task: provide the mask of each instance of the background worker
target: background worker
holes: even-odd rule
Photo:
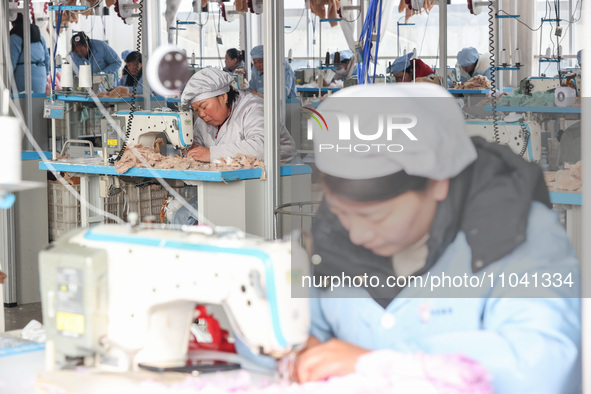
[[[480,54],[475,47],[467,47],[458,52],[457,57],[457,63],[460,67],[460,82],[464,82],[476,76],[484,75],[490,80],[492,80],[492,73],[493,71],[490,62],[489,54]]]
[[[132,51],[127,53],[125,59],[124,58],[126,64],[122,72],[122,77],[119,82],[119,86],[125,86],[130,87],[130,93],[135,85],[136,89],[136,94],[143,94],[143,80],[142,57],[141,53],[137,51]]]
[[[84,32],[80,32],[71,37],[71,50],[70,55],[72,60],[76,65],[74,69],[75,74],[78,74],[78,68],[85,63],[91,65],[92,74],[96,74],[101,72],[105,73],[109,73],[117,75],[122,63],[118,55],[106,42],[88,38]]]
[[[264,70],[264,54],[263,45],[258,45],[251,50],[251,56],[253,60],[253,66],[251,72],[251,78],[249,82],[249,91],[262,96],[264,93],[264,80],[263,76]],[[285,62],[285,84],[286,98],[293,98],[297,97],[297,93],[295,83],[295,74],[288,62]]]
[[[233,78],[226,72],[213,68],[206,68],[194,74],[188,82],[183,91],[181,98],[182,103],[190,105],[198,116],[194,125],[194,143],[187,155],[196,160],[204,162],[227,157],[234,157],[239,153],[264,158],[264,131],[263,100],[259,97],[254,95],[236,91],[231,85]],[[296,155],[295,142],[283,125],[280,132],[280,159],[285,162],[293,159]]]
[[[237,73],[239,72],[244,73],[245,67],[244,58],[244,51],[240,51],[235,48],[231,48],[226,51],[225,60],[225,66],[222,71],[233,73]]]
[[[411,52],[396,59],[391,66],[387,68],[387,72],[393,75],[397,83],[398,82],[412,82],[417,78],[427,77],[434,75],[434,70],[421,60],[413,57],[415,52]]]
[[[46,93],[47,76],[50,71],[50,63],[49,52],[44,39],[41,35],[39,27],[32,23],[30,25],[30,40],[31,44],[30,48],[32,88],[32,93]],[[23,16],[20,12],[15,21],[12,22],[12,28],[10,31],[10,52],[15,81],[18,91],[21,92],[25,90],[25,77],[24,42],[23,35],[24,21]]]

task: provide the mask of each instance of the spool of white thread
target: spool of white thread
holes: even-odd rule
[[[92,86],[92,75],[91,66],[86,64],[85,65],[81,65],[79,68],[79,87],[82,88],[91,88]]]
[[[72,65],[68,63],[63,63],[62,65],[61,76],[61,84],[62,88],[73,88],[73,72]]]
[[[0,184],[9,185],[19,184],[21,181],[21,141],[22,137],[19,123],[16,118],[7,116],[0,116],[0,125],[2,125],[2,135],[3,139],[0,145],[0,168],[3,168],[0,172]]]

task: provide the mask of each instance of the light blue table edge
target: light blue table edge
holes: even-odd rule
[[[33,342],[35,343],[27,343],[19,345],[4,348],[0,348],[0,357],[12,356],[15,355],[32,352],[45,350],[45,343],[39,343]]]
[[[510,112],[526,112],[549,113],[581,113],[581,107],[543,107],[521,106],[497,106],[497,111]],[[485,111],[492,111],[492,106],[485,106]]]
[[[43,93],[32,93],[32,98],[45,98],[47,94]],[[11,98],[25,98],[26,94],[24,93],[20,93],[16,95],[11,95]]]
[[[62,101],[75,102],[95,102],[92,98],[88,96],[74,95],[56,95],[56,100]],[[131,101],[131,97],[121,98],[110,98],[104,97],[106,98],[97,98],[101,102],[125,102],[127,103]],[[151,96],[151,101],[165,101],[165,98],[160,96]],[[142,95],[137,95],[134,101],[143,101],[144,99]]]
[[[262,175],[262,168],[243,169],[220,171],[169,170],[159,169],[133,168],[122,174],[118,174],[113,166],[85,165],[79,164],[57,163],[51,163],[57,171],[65,171],[73,173],[95,174],[124,176],[147,177],[154,177],[153,172],[166,179],[172,179],[221,182],[250,179],[259,179]],[[280,175],[285,176],[307,174],[312,174],[312,168],[305,164],[281,165]],[[48,165],[44,162],[39,162],[39,169],[44,170],[49,170]]]
[[[35,151],[23,151],[21,154],[21,159],[22,161],[35,160],[39,160],[41,159],[39,153]],[[52,153],[47,151],[43,151],[44,155],[49,159],[53,158],[52,157]]]
[[[582,205],[582,193],[564,192],[550,192],[550,197],[551,203],[555,204],[576,205]]]
[[[317,88],[311,87],[296,87],[296,90],[300,92],[316,92],[320,89]],[[320,90],[323,92],[333,91],[337,91],[342,89],[344,88],[338,88],[324,87]]]
[[[490,89],[448,89],[448,92],[452,94],[484,94],[488,93],[492,90]],[[510,88],[505,88],[504,87],[503,92],[510,92],[514,89]]]

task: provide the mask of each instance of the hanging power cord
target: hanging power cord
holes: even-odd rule
[[[379,0],[378,7],[379,7],[378,24],[377,28],[376,45],[375,53],[374,58],[375,59],[374,64],[374,69],[372,83],[375,83],[375,81],[377,70],[377,63],[379,47],[380,39],[380,33],[382,14],[382,0]]]
[[[363,57],[359,68],[360,70],[358,83],[362,84],[369,81],[369,76],[368,74],[371,57],[372,35],[374,30],[374,26],[376,21],[376,15],[378,6],[380,6],[380,10],[379,14],[381,15],[381,0],[370,0],[366,18],[363,25],[362,32],[361,31],[359,42],[363,42]],[[376,45],[376,50],[374,54],[376,60],[378,54]],[[377,29],[380,29],[381,22],[379,19]],[[379,36],[377,39],[379,45]]]
[[[127,144],[131,130],[134,114],[137,108],[135,103],[137,90],[137,83],[135,83],[132,88],[132,93],[130,103],[130,107],[129,116],[127,122],[125,135],[125,139],[119,152],[113,162],[120,160],[126,150]],[[140,0],[138,20],[138,32],[136,42],[136,50],[141,53],[141,47],[142,25],[143,6],[145,0]]]
[[[523,157],[525,154],[527,150],[529,142],[530,137],[530,133],[527,127],[526,126],[525,122],[520,122],[521,129],[523,141],[523,145],[519,155]]]
[[[491,83],[491,94],[493,113],[493,121],[494,139],[496,143],[501,143],[499,131],[497,105],[496,88],[496,72],[494,52],[495,51],[494,38],[494,28],[493,1],[489,0],[488,22],[489,32],[489,41],[490,63],[492,68]],[[530,134],[524,122],[520,122],[521,131],[523,140],[523,145],[519,155],[522,156],[526,153],[529,142]]]
[[[489,0],[488,7],[489,46],[490,58],[490,62],[492,70],[491,79],[491,92],[493,115],[493,120],[494,138],[495,142],[500,143],[500,138],[498,126],[497,100],[496,97],[496,72],[494,50],[495,52],[494,37],[494,25],[493,4],[493,0]]]
[[[58,5],[57,17],[56,36],[54,49],[52,55],[54,59],[54,66],[57,52],[57,47],[59,35],[60,33],[62,20],[63,10],[61,10],[61,5]],[[51,78],[52,98],[53,100],[53,93],[55,89],[56,73],[57,67],[54,67],[53,73],[53,77]]]
[[[290,31],[285,32],[285,34],[290,34],[296,31],[303,17],[303,16],[307,11],[307,9],[305,7],[302,11],[302,13],[295,27]]]

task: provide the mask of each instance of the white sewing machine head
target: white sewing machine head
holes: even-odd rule
[[[522,94],[526,94],[530,95],[536,92],[546,92],[554,89],[561,86],[561,82],[560,78],[556,77],[529,77],[520,81],[520,91]]]
[[[92,87],[95,92],[98,92],[112,90],[116,85],[115,83],[116,79],[114,73],[104,73],[100,72],[102,73],[93,74],[92,79],[93,87]],[[101,88],[102,85],[102,90]]]
[[[153,146],[156,139],[161,133],[165,134],[168,141],[174,148],[181,149],[186,148],[191,146],[193,142],[193,120],[191,112],[153,111],[138,111],[133,113],[133,117],[131,126],[131,130],[127,140],[127,145],[134,145]],[[129,115],[129,111],[118,111],[115,116],[125,117],[125,128],[121,131],[126,132]]]
[[[259,239],[225,239],[212,235],[160,229],[139,229],[115,225],[101,225],[69,233],[40,255],[40,268],[43,317],[49,346],[55,349],[53,363],[63,367],[68,359],[83,360],[84,364],[119,371],[134,370],[138,364],[186,363],[190,329],[196,304],[222,304],[235,333],[254,352],[279,358],[299,348],[307,339],[310,319],[309,298],[291,298],[291,283],[299,283],[301,275],[307,267],[305,252],[292,241],[265,242]]]

